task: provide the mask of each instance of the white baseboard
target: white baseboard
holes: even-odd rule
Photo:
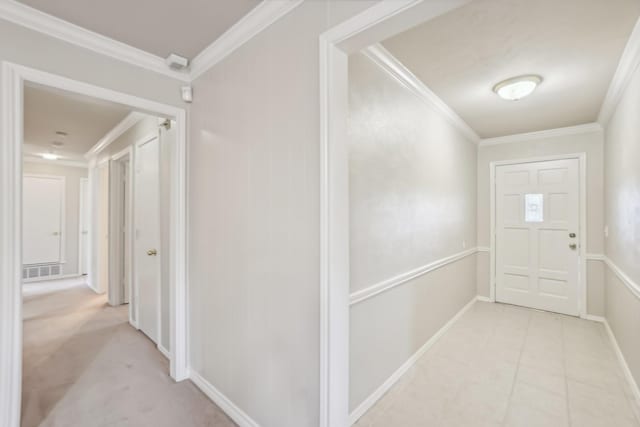
[[[470,309],[477,300],[477,297],[475,297],[468,303],[439,330],[415,353],[402,365],[381,385],[354,410],[349,416],[349,420],[351,425],[355,424],[366,412],[372,408],[379,399],[383,397],[400,378],[423,356],[425,352],[435,344],[444,334],[466,311]]]
[[[630,369],[622,352],[618,344],[614,334],[609,324],[605,318],[604,323],[605,328],[612,343],[617,357],[622,369],[626,379],[629,384],[637,404],[640,408],[640,389],[632,374]]]
[[[606,323],[606,319],[604,317],[595,315],[587,314],[581,316],[582,319],[598,322],[602,323]]]
[[[171,356],[169,351],[163,346],[160,344],[158,344],[157,347],[161,354],[162,353],[169,361],[171,360]]]
[[[221,392],[206,380],[198,373],[191,369],[190,372],[190,380],[236,423],[240,427],[260,427],[258,423],[255,421]]]
[[[476,298],[478,301],[483,302],[494,302],[491,298],[484,296],[480,296],[479,294]]]

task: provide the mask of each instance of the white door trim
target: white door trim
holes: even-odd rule
[[[586,177],[587,157],[585,152],[580,153],[556,155],[535,157],[491,162],[489,166],[490,170],[490,243],[490,301],[496,302],[496,211],[496,197],[495,193],[496,183],[496,167],[499,166],[520,164],[555,160],[576,159],[579,161],[579,183],[580,187],[579,192],[579,208],[580,212],[579,217],[579,237],[580,235],[579,257],[580,261],[578,283],[578,296],[579,315],[584,319],[587,315],[587,289],[586,285],[587,237],[587,206],[586,199],[587,195],[586,182]]]
[[[319,38],[320,164],[320,331],[319,427],[345,427],[349,425],[349,215],[348,190],[348,160],[346,126],[348,111],[348,54],[358,50],[468,3],[468,0],[444,0],[436,2],[421,0],[397,0],[393,1],[382,1],[322,33]]]
[[[83,243],[83,225],[85,226],[88,233],[88,228],[87,223],[89,219],[89,214],[87,210],[89,185],[89,181],[88,177],[81,177],[79,181],[79,191],[78,234],[78,275],[81,276],[85,266],[85,258],[83,255],[84,251],[88,250]],[[85,224],[82,223],[82,216],[85,215]],[[83,193],[83,184],[87,192]]]
[[[126,105],[135,109],[173,118],[176,122],[177,140],[171,151],[171,178],[172,184],[170,226],[171,230],[170,245],[173,250],[170,262],[171,311],[171,349],[170,374],[177,381],[188,379],[187,334],[187,282],[186,265],[187,229],[186,154],[187,130],[186,113],[184,109],[156,102],[8,62],[2,62],[2,141],[0,148],[0,260],[0,363],[0,427],[16,427],[20,425],[22,352],[22,339],[21,250],[22,194],[23,88],[26,81]]]

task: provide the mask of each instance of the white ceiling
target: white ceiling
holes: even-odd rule
[[[164,58],[172,52],[192,59],[258,4],[260,0],[188,0],[159,2],[155,0],[115,0],[103,1],[69,0],[54,1],[50,0],[18,0],[36,9],[95,32]]]
[[[625,45],[640,14],[640,2],[635,0],[475,0],[469,4],[391,38],[382,43],[388,50],[458,114],[482,138],[494,137],[582,124],[595,121]],[[501,100],[491,89],[498,81],[524,74],[539,74],[545,79],[534,94],[520,101],[512,102]]]
[[[52,150],[64,160],[79,161],[85,161],[84,154],[132,111],[128,108],[121,105],[63,91],[30,84],[24,88],[24,155],[29,156],[36,156]],[[60,148],[56,148],[51,145],[55,140],[65,144]],[[57,131],[67,132],[69,136],[63,137],[56,135]]]

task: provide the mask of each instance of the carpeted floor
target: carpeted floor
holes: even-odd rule
[[[29,285],[24,297],[24,333],[22,427],[43,426],[85,427],[90,426],[235,426],[230,419],[189,381],[175,383],[168,375],[168,362],[149,339],[128,324],[127,306],[111,307],[106,304],[106,295],[97,295],[80,280],[43,283]]]

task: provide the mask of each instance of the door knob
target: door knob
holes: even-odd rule
[[[571,238],[575,238],[576,236],[576,234],[574,233],[570,233],[569,236]]]
[[[151,249],[147,251],[147,255],[150,256],[156,256],[157,254],[157,250],[155,249]]]
[[[577,248],[577,244],[572,244],[574,243],[570,244],[569,243],[569,248],[573,250],[575,250]]]

